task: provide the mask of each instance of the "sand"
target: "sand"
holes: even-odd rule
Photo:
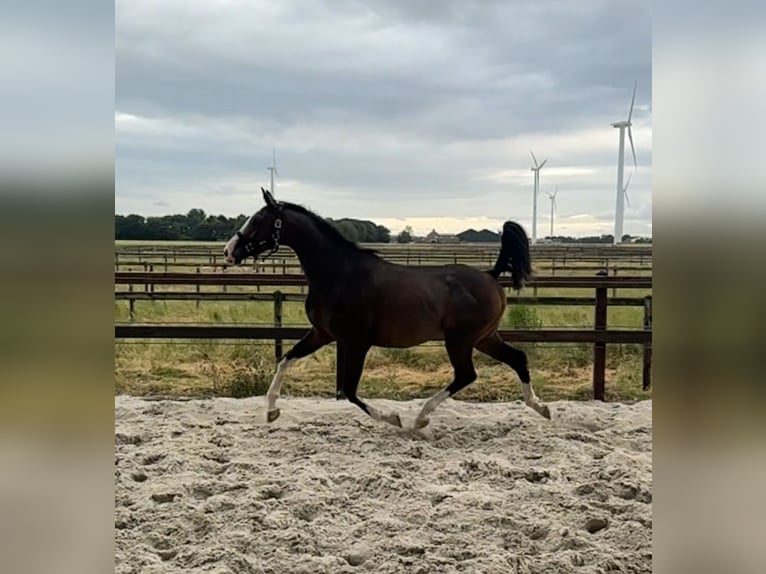
[[[550,402],[553,420],[547,421],[520,403],[479,404],[448,400],[431,416],[431,423],[422,433],[398,429],[370,419],[350,403],[327,399],[281,398],[281,419],[266,425],[263,398],[180,401],[151,401],[121,396],[115,398],[115,572],[122,573],[212,572],[217,573],[480,573],[651,572],[652,504],[652,437],[651,400],[630,405],[587,402]],[[378,400],[374,405],[397,409],[410,424],[423,401],[401,402]]]

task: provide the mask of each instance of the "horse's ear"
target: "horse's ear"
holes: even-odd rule
[[[275,207],[277,206],[277,202],[276,201],[270,192],[262,187],[261,187],[264,200],[267,205],[271,207]]]

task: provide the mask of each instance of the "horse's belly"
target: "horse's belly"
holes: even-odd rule
[[[427,291],[421,290],[404,290],[392,291],[392,295],[379,305],[374,316],[376,346],[407,347],[412,346],[443,337],[442,327],[440,318],[442,310],[439,305]]]
[[[433,340],[443,338],[443,334],[440,328],[436,325],[430,322],[419,323],[400,320],[398,321],[386,321],[377,325],[375,330],[374,343],[376,346],[405,348],[421,344]]]

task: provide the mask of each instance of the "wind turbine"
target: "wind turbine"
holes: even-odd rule
[[[274,193],[274,177],[276,173],[278,176],[275,153],[275,148],[273,148],[272,165],[267,168],[270,172],[270,191],[273,197]]]
[[[534,164],[530,169],[534,172],[534,184],[533,207],[532,234],[531,241],[532,245],[536,243],[537,235],[537,199],[539,192],[540,171],[547,161],[547,158],[539,165],[535,156],[531,150],[530,151]]]
[[[623,121],[612,123],[612,127],[620,129],[619,140],[616,199],[615,227],[613,244],[621,244],[623,233],[624,205],[624,200],[627,196],[627,184],[623,186],[624,162],[625,129],[627,129],[634,161],[634,167],[637,168],[637,164],[635,151],[631,128],[632,124],[631,121],[636,92],[637,82],[634,82],[634,88],[628,118]]]
[[[557,209],[556,198],[558,191],[558,186],[553,193],[548,192],[548,195],[551,201],[550,226],[550,237],[553,241],[554,225],[554,214]]]

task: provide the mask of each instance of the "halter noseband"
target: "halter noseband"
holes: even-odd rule
[[[267,254],[261,256],[262,258],[266,258],[277,252],[280,246],[280,240],[282,224],[282,207],[280,203],[278,207],[278,215],[274,221],[272,234],[271,238],[273,242],[271,249]],[[244,249],[247,254],[252,256],[257,259],[256,250],[256,244],[250,239],[246,239],[240,231],[237,231],[236,234],[239,240],[244,242]],[[257,248],[262,248],[267,242],[266,238],[257,244]]]

